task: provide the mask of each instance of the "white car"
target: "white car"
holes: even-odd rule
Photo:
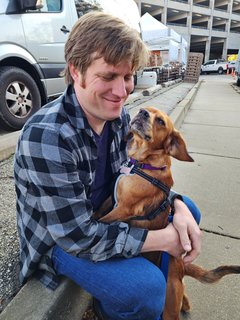
[[[217,72],[218,74],[222,74],[227,71],[227,62],[222,59],[216,59],[214,60],[210,60],[205,63],[201,66],[201,73],[203,73],[207,74]]]

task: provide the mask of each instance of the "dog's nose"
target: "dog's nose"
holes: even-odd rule
[[[143,109],[142,108],[139,112],[139,114],[145,117],[145,118],[149,118],[149,115],[148,111],[147,111]]]

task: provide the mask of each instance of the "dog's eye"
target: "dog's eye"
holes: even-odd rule
[[[159,125],[165,126],[165,123],[163,119],[159,117],[157,117],[156,120]]]
[[[125,139],[123,140],[127,141],[131,140],[133,138],[133,134],[134,133],[130,132],[125,136]]]

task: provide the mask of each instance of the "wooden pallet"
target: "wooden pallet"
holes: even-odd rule
[[[196,82],[198,81],[201,70],[201,67],[203,59],[203,54],[201,53],[190,52],[188,58],[187,66],[186,69],[184,77],[184,81],[187,82]]]

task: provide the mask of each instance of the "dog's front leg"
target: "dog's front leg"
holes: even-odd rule
[[[130,217],[128,212],[123,208],[119,206],[118,206],[112,210],[107,214],[101,218],[100,219],[99,221],[102,222],[110,223],[116,221],[128,221]]]

